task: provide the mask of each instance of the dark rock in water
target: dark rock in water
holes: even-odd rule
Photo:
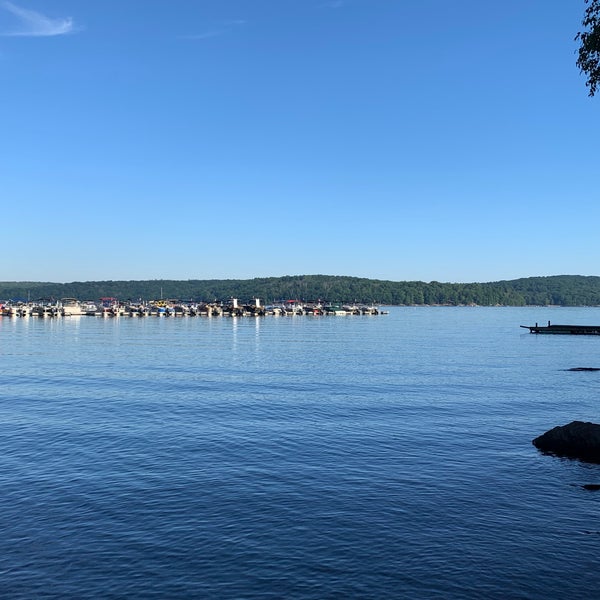
[[[577,367],[573,368],[565,369],[568,371],[600,371],[600,368],[592,367]]]
[[[600,484],[584,484],[582,487],[587,490],[593,491],[597,491],[600,490]]]
[[[541,451],[559,456],[578,459],[587,462],[600,463],[600,425],[588,422],[574,421],[567,425],[555,427],[532,441],[533,445]]]

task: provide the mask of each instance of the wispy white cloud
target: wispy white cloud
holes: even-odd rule
[[[212,38],[230,33],[234,28],[242,26],[246,24],[246,20],[230,20],[217,24],[217,28],[194,34],[184,35],[180,36],[181,39],[200,40]]]
[[[14,15],[18,20],[20,24],[20,28],[16,31],[0,33],[0,35],[5,36],[42,37],[63,35],[75,31],[75,25],[72,17],[60,18],[51,18],[33,10],[23,8],[7,0],[0,0],[0,7]]]

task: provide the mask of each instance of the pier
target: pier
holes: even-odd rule
[[[339,304],[291,300],[263,305],[259,299],[243,303],[235,298],[225,302],[199,302],[174,300],[130,301],[123,302],[113,298],[102,298],[98,301],[80,301],[74,298],[66,298],[59,300],[30,302],[16,301],[8,301],[0,304],[0,316],[12,318],[54,318],[88,316],[97,317],[221,317],[302,316],[306,315],[321,316],[371,315],[388,314],[375,305],[357,304]]]
[[[538,325],[538,323],[532,326],[526,326],[522,325],[519,327],[527,329],[533,334],[567,335],[600,335],[600,325],[572,325],[552,324],[548,321],[547,325]]]

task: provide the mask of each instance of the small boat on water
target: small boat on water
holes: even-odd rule
[[[100,297],[99,310],[101,315],[105,317],[115,317],[119,316],[124,312],[117,298],[113,297]]]
[[[20,301],[12,301],[2,306],[1,314],[5,316],[18,317],[23,317],[30,316],[31,312],[31,307],[27,303]]]
[[[63,316],[76,316],[84,314],[84,312],[81,303],[77,299],[73,298],[63,298],[60,302],[60,306]]]
[[[339,305],[326,304],[328,305],[324,306],[324,311],[326,315],[330,315],[343,316],[349,313],[341,306]]]
[[[551,334],[574,335],[600,335],[600,325],[560,325],[558,324],[552,325],[549,320],[547,325],[541,326],[537,323],[533,326],[525,326],[521,325],[520,327],[527,329],[533,334]]]
[[[90,316],[97,316],[101,315],[101,310],[95,302],[91,301],[86,301],[81,304],[82,308],[83,314]]]
[[[54,317],[62,315],[62,309],[56,301],[47,299],[40,299],[33,304],[31,310],[31,314],[32,316],[44,318],[49,317]]]

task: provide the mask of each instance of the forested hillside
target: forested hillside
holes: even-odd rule
[[[288,299],[373,303],[393,305],[499,305],[514,306],[537,305],[600,306],[600,277],[567,275],[546,277],[536,277],[485,283],[451,283],[408,281],[400,282],[341,276],[301,275],[243,280],[184,280],[106,281],[73,282],[64,284],[45,282],[0,282],[0,300],[74,297],[83,300],[94,300],[108,296],[123,300],[169,298],[203,301],[226,300],[233,297],[246,301],[258,296],[265,303]]]

